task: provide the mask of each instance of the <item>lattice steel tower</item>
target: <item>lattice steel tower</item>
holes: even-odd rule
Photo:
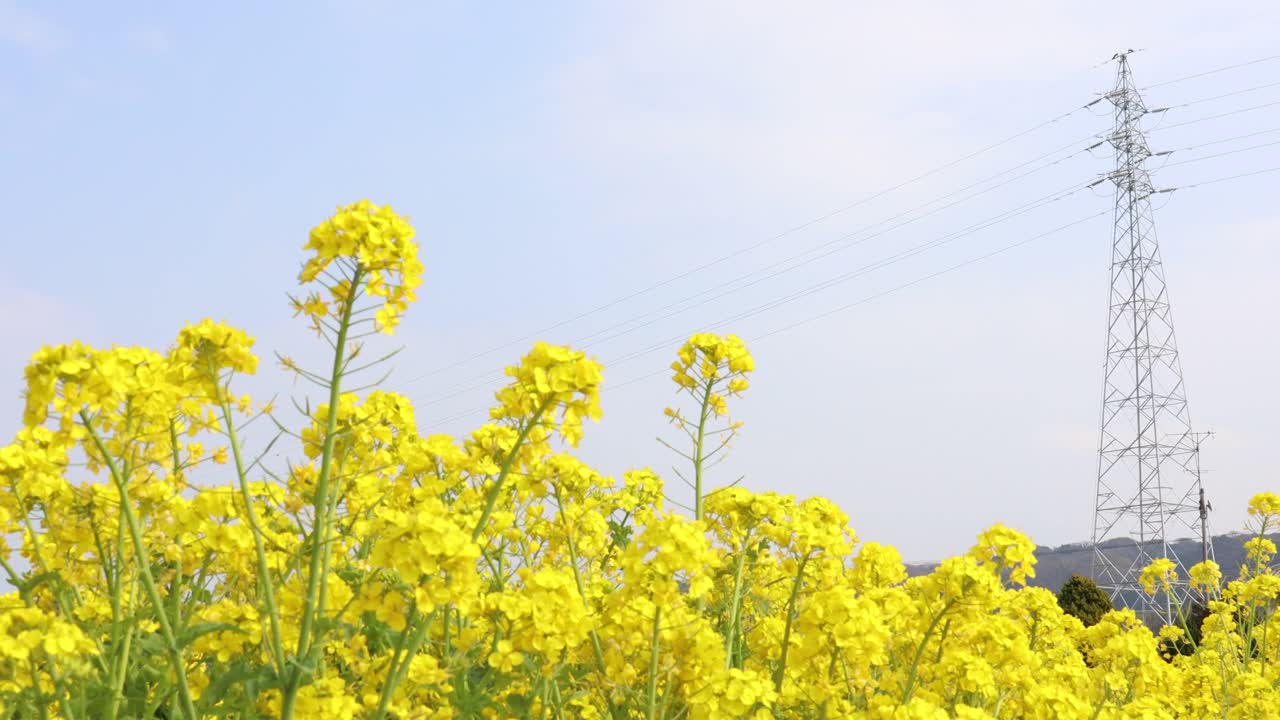
[[[1169,621],[1176,616],[1176,606],[1187,601],[1190,593],[1185,581],[1187,568],[1202,558],[1198,541],[1194,557],[1179,558],[1171,542],[1188,537],[1200,541],[1205,520],[1197,459],[1199,440],[1193,435],[1164,272],[1154,226],[1150,197],[1156,193],[1144,163],[1151,154],[1140,122],[1147,112],[1132,75],[1126,52],[1115,56],[1118,65],[1115,88],[1105,96],[1114,106],[1114,131],[1107,139],[1114,149],[1115,168],[1107,177],[1115,186],[1110,298],[1093,539],[1093,576],[1119,606],[1131,608],[1148,618]],[[1156,558],[1173,559],[1181,579],[1170,592],[1152,598],[1143,593],[1138,581],[1141,570]]]

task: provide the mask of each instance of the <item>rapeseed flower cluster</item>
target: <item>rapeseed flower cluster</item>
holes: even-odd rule
[[[681,394],[687,396],[697,408],[696,416],[685,414],[679,407],[667,407],[664,412],[670,422],[689,442],[689,451],[678,448],[664,440],[659,441],[686,460],[690,467],[689,475],[677,468],[674,473],[693,491],[692,511],[695,519],[703,519],[703,506],[709,494],[704,488],[704,476],[710,467],[723,460],[742,423],[728,420],[728,398],[741,396],[749,386],[748,376],[754,369],[754,360],[741,339],[733,335],[721,336],[711,333],[696,333],[677,350],[677,359],[669,366],[673,372],[672,379]]]
[[[338,321],[362,293],[382,300],[380,306],[376,306],[375,325],[382,333],[391,334],[410,303],[416,300],[416,288],[421,285],[424,268],[418,257],[418,246],[413,240],[415,232],[411,225],[388,206],[377,206],[365,200],[339,208],[333,216],[313,229],[304,249],[313,253],[304,265],[299,277],[304,286],[320,279],[330,279],[323,292],[314,291],[304,299],[294,299],[294,309],[311,317],[317,330],[326,317]],[[339,274],[333,275],[328,269],[336,262]]]
[[[580,351],[540,343],[510,369],[487,422],[462,438],[423,432],[407,397],[385,390],[353,392],[364,323],[388,332],[404,313],[423,272],[408,222],[388,209],[362,202],[344,208],[312,232],[301,281],[325,286],[294,304],[334,348],[332,371],[317,373],[283,357],[286,368],[321,387],[327,397],[290,422],[231,388],[236,376],[257,371],[254,341],[246,332],[208,320],[182,328],[170,349],[95,348],[76,343],[40,349],[27,368],[24,426],[0,455],[0,568],[15,591],[0,597],[0,716],[18,718],[552,718],[700,720],[786,718],[896,720],[1275,718],[1280,704],[1280,628],[1270,633],[1280,595],[1274,544],[1262,536],[1280,522],[1280,497],[1264,492],[1248,506],[1255,531],[1244,572],[1231,580],[1211,561],[1183,571],[1161,559],[1142,574],[1150,593],[1186,579],[1210,608],[1196,634],[1178,625],[1153,630],[1131,611],[1113,610],[1090,628],[1061,610],[1051,592],[1025,586],[1035,572],[1034,543],[1002,524],[981,532],[971,550],[910,578],[895,548],[858,538],[845,514],[829,501],[712,483],[712,469],[741,424],[728,420],[728,401],[742,396],[755,363],[740,339],[700,333],[678,350],[671,370],[688,407],[666,412],[684,438],[666,443],[687,461],[680,473],[694,489],[694,507],[683,513],[658,474],[639,467],[614,480],[571,454],[600,410],[601,366]],[[298,460],[273,467],[266,452],[278,441],[299,447]],[[244,429],[251,425],[277,433],[273,441],[252,449]]]

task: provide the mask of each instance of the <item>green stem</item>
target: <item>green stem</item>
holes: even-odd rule
[[[180,630],[183,626],[181,595],[182,581],[182,566],[180,557],[174,564],[173,578],[169,588],[170,611],[174,627]],[[181,472],[181,465],[178,450],[177,432],[174,422],[171,418],[169,425],[174,478]]]
[[[516,440],[501,467],[499,475],[489,492],[480,518],[473,531],[472,538],[473,542],[478,540],[491,515],[502,487],[513,465],[515,459],[521,447],[534,427],[536,427],[542,416],[553,402],[553,398],[548,396],[521,430]]]
[[[566,527],[565,531],[575,583],[584,608],[590,614],[591,609],[586,593],[579,566],[579,558],[576,548],[576,544],[570,528]],[[599,672],[603,679],[607,675],[602,646],[597,630],[593,625],[590,629],[590,634],[594,658]],[[617,716],[612,700],[609,696],[607,690],[602,691],[611,716]],[[553,484],[553,489],[557,502],[561,508],[562,518],[564,505],[559,486]]]
[[[126,521],[144,588],[153,607],[178,684],[178,692],[183,714],[187,720],[197,719],[185,672],[185,664],[168,618],[163,610],[164,606],[150,568],[149,557],[144,546],[141,528],[127,493],[126,483],[100,436],[90,423],[84,410],[80,414],[81,421],[93,440],[115,482],[121,500],[120,509]]]
[[[1089,720],[1097,720],[1109,699],[1111,694],[1106,690],[1104,684],[1104,690]]]
[[[660,629],[661,607],[655,604],[651,640],[652,646],[648,674],[647,697],[647,720],[655,720],[657,711],[657,689],[660,640]]]
[[[445,655],[450,654],[452,650],[451,639],[451,609],[447,606],[443,608],[442,619],[443,619],[442,628],[442,647]]]
[[[833,638],[832,643],[832,656],[827,671],[827,679],[830,680],[834,676],[840,650],[835,644]],[[828,716],[828,708],[829,698],[824,698],[819,709],[819,720],[825,720]]]
[[[1228,680],[1224,657],[1219,658],[1222,694],[1221,709],[1221,717],[1225,720],[1228,715],[1228,710],[1230,707],[1230,701],[1229,680]]]
[[[353,273],[348,288],[348,295],[344,302],[334,349],[334,358],[330,378],[328,412],[321,458],[321,466],[312,503],[316,519],[311,534],[311,555],[309,559],[308,582],[296,653],[297,658],[307,658],[314,644],[313,629],[318,602],[319,589],[322,582],[323,554],[328,552],[328,547],[320,545],[327,537],[326,529],[331,520],[328,511],[328,494],[341,391],[347,336],[362,273],[358,266]],[[303,669],[298,665],[291,674],[283,693],[281,720],[292,720],[297,693],[301,686]]]
[[[1266,671],[1269,658],[1268,633],[1270,625],[1274,617],[1274,603],[1268,602],[1268,608],[1263,617],[1263,627],[1261,647],[1263,649],[1261,654],[1262,658],[1260,675],[1266,678]]]
[[[31,687],[36,691],[36,700],[41,720],[48,720],[47,700],[40,689],[39,676],[35,659],[31,656],[29,663],[31,678]]]
[[[124,638],[119,647],[115,645],[117,636],[116,619],[121,614],[118,593],[113,599],[113,626],[112,633],[113,641],[112,648],[113,656],[111,676],[112,690],[112,698],[109,717],[113,719],[117,716],[120,703],[124,702],[124,694],[123,689],[128,673],[131,645],[136,625],[130,621],[125,630]],[[131,607],[136,605],[137,589],[138,585],[136,579],[130,586],[130,594],[129,603]]]
[[[726,660],[726,669],[734,667],[733,649],[738,628],[741,621],[740,615],[742,596],[742,587],[747,551],[747,538],[744,538],[742,550],[739,555],[735,564],[735,571],[733,592],[731,600],[729,622],[726,634],[725,646]]]
[[[33,572],[36,568],[47,571],[48,567],[44,561],[44,547],[41,541],[41,535],[36,529],[32,522],[29,514],[24,513],[20,516],[23,524],[27,530],[35,550],[35,557],[31,560]],[[51,596],[63,617],[73,617],[73,611],[67,604],[65,594],[55,588]],[[18,497],[19,502],[22,507],[26,507],[24,498]],[[46,528],[48,524],[47,516],[45,522]]]
[[[423,617],[410,635],[408,625],[403,632],[396,648],[396,654],[393,658],[388,677],[384,683],[377,707],[370,720],[382,720],[385,716],[393,696],[396,690],[403,680],[413,659],[419,650],[434,616]]]
[[[112,696],[109,718],[113,719],[117,716],[119,705],[124,699],[123,687],[126,679],[129,665],[129,656],[134,628],[131,624],[126,631],[120,653],[121,662],[113,679]]]
[[[51,663],[45,668],[53,682],[55,691],[56,705],[61,708],[60,717],[66,720],[75,720],[75,715],[72,709],[71,699],[72,695],[68,687],[64,676],[57,670],[56,665]]]
[[[939,647],[933,663],[937,664],[941,662],[946,639],[951,625],[951,620],[949,617],[943,625],[939,640]],[[1032,633],[1034,639],[1034,627]]]
[[[563,699],[558,683],[554,677],[551,681],[551,693],[554,700],[554,714],[557,719],[562,720],[564,716],[563,705]]]
[[[333,557],[334,535],[339,522],[335,520],[326,524],[325,534],[321,544],[325,551],[322,555],[321,577],[325,578],[329,577],[331,564]],[[338,475],[331,474],[331,482],[329,506],[326,512],[330,518],[335,518],[342,496],[343,489],[341,483],[343,476],[341,472],[346,455],[337,460]],[[328,583],[320,583],[316,615],[319,618],[325,618],[327,609],[327,597]]]
[[[913,694],[920,663],[928,642],[938,625],[957,600],[949,600],[937,615],[933,618],[924,635],[916,651],[908,676],[901,703],[905,705],[909,702]]]
[[[286,667],[279,612],[276,603],[274,589],[267,560],[264,541],[264,533],[250,493],[247,474],[244,464],[239,440],[232,420],[230,407],[223,388],[218,387],[218,400],[232,453],[238,478],[241,497],[254,542],[260,591],[267,608],[271,633],[271,649],[277,672],[283,678]]]
[[[785,677],[785,670],[789,647],[789,642],[795,615],[795,607],[803,582],[804,570],[811,555],[807,554],[801,558],[786,609],[786,620],[780,653],[779,663],[775,670],[773,679],[776,692],[781,693]]]
[[[115,550],[115,570],[108,572],[106,565],[106,553],[100,542],[98,543],[99,553],[103,558],[104,574],[107,578],[108,589],[111,595],[112,624],[110,633],[112,657],[109,675],[115,691],[108,709],[107,720],[115,720],[120,704],[123,700],[122,688],[128,665],[128,641],[124,642],[122,651],[120,637],[120,630],[123,620],[121,601],[122,590],[120,586],[125,553],[124,524],[118,522]],[[130,622],[125,636],[127,640],[131,637],[133,626]],[[131,585],[131,598],[136,594],[136,580]]]
[[[537,704],[539,709],[535,720],[542,720],[546,717],[548,709],[549,701],[548,697],[549,693],[549,681],[544,677],[538,681]]]
[[[700,418],[696,434],[693,463],[694,467],[695,504],[695,520],[701,520],[703,516],[703,459],[706,424],[709,418],[709,401],[715,381],[713,377],[706,382],[701,403]]]

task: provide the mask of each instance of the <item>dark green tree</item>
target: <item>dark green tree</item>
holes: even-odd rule
[[[1170,661],[1174,655],[1191,655],[1195,653],[1201,641],[1203,623],[1210,613],[1208,606],[1201,602],[1192,602],[1183,611],[1182,618],[1185,623],[1182,627],[1186,633],[1184,637],[1176,641],[1165,639],[1161,641],[1159,649],[1161,656]]]
[[[1107,594],[1091,579],[1074,573],[1057,594],[1057,602],[1064,612],[1079,618],[1087,627],[1096,624],[1105,614],[1114,608]]]

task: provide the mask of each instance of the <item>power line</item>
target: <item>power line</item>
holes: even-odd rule
[[[1208,102],[1212,102],[1272,87],[1280,86],[1280,81],[1276,81],[1217,95],[1195,99],[1172,105],[1148,109],[1144,111],[1142,115],[1158,115],[1158,119],[1155,125],[1145,129],[1146,134],[1150,134],[1166,128],[1163,124],[1171,111],[1178,110]],[[1248,108],[1221,115],[1225,116],[1270,106],[1262,105],[1252,108]],[[1177,125],[1190,124],[1216,118],[1220,116],[1214,116],[1210,118],[1203,118],[1184,123],[1180,123]]]
[[[970,227],[962,231],[915,246],[888,258],[861,267],[746,310],[708,325],[704,329],[713,330],[749,318],[804,298],[856,278],[952,242],[1015,216],[1009,215],[992,221]],[[630,360],[683,339],[686,334],[682,334],[614,360],[611,364],[616,365]],[[1070,196],[1085,189],[1091,185],[1080,185],[1045,202],[1037,201],[1037,206],[1049,204]],[[1024,214],[1025,210],[1016,214]]]
[[[1030,202],[987,218],[964,228],[941,236],[868,264],[804,288],[728,319],[729,322],[763,312],[866,274],[903,261],[919,254],[950,243],[1031,211],[1073,195],[1093,185],[1077,183],[1039,198]],[[582,347],[591,347],[704,305],[764,280],[758,280],[750,284],[717,295],[690,306],[587,344]],[[501,371],[495,370],[465,382],[471,383],[464,386],[454,386],[445,392],[431,396],[427,401],[432,402],[451,398],[469,391],[487,386]]]
[[[1168,80],[1152,84],[1140,89],[1144,91],[1153,88],[1184,81],[1252,65],[1275,60],[1280,60],[1280,55],[1273,55],[1218,68],[1194,74]]]
[[[534,338],[599,313],[640,296],[647,294],[812,226],[997,148],[1049,125],[1059,122],[1101,101],[1102,97],[1037,124],[1022,131],[859,200],[795,226],[743,248],[738,249],[584,312],[518,338],[470,355],[447,365],[438,367],[408,380],[406,384],[414,383]],[[1280,84],[1273,83],[1190,101],[1154,111],[1160,112],[1216,100]],[[1270,106],[1265,105],[1183,123],[1162,128],[1167,129]],[[1031,160],[992,176],[988,180],[1035,161]],[[957,191],[915,208],[926,207],[933,202],[954,195]],[[1237,67],[1269,59],[1265,58],[1231,67]],[[984,180],[965,187],[961,191],[981,184]],[[1220,68],[1203,74],[1223,71],[1232,68]],[[613,326],[633,322],[635,318]],[[851,236],[845,236],[833,242],[844,240]],[[888,220],[895,219],[906,213],[902,213]],[[1160,84],[1176,82],[1172,80]],[[776,267],[777,263],[766,268]]]
[[[783,268],[730,291],[734,292],[799,268],[821,259],[856,246],[960,204],[966,201],[1008,185],[1038,172],[1060,164],[1078,155],[1088,152],[1092,148],[1083,148],[1051,162],[976,192],[870,235],[852,240],[866,231],[903,217],[937,202],[951,197],[1034,161],[1029,161],[897,214],[806,250],[709,288],[682,299],[584,337],[579,341],[589,339],[631,322],[642,319],[704,296],[710,293],[777,268]],[[1038,159],[1078,144],[1082,139],[1039,157]],[[817,255],[800,260],[811,254],[823,250],[827,250]],[[1091,135],[1083,139],[1090,139],[1096,136]],[[795,261],[791,266],[786,264]]]
[[[720,321],[706,329],[713,329],[754,316],[897,263],[993,226],[1036,209],[1066,198],[1094,185],[1096,181],[1083,185],[1073,185],[951,233],[911,247],[884,258],[800,289]],[[425,399],[428,403],[446,400],[489,385],[502,374],[500,368],[471,378]],[[763,281],[758,280],[745,286],[719,294],[690,306],[583,345],[584,350],[705,305],[717,299]],[[620,364],[683,339],[682,334],[613,360],[610,365]],[[1204,185],[1247,176],[1243,175],[1198,183]],[[1167,193],[1179,188],[1166,188],[1158,192]],[[579,347],[579,340],[570,344]],[[1193,186],[1181,186],[1185,189]]]
[[[772,242],[804,229],[923,179],[1031,133],[1041,128],[1063,120],[1095,104],[1105,98],[1100,97],[1090,102],[1037,124],[1027,129],[944,164],[903,182],[877,192],[870,196],[788,229],[783,232],[727,254],[604,304],[593,309],[524,336],[435,369],[411,379],[406,383],[413,383],[535,337],[596,314],[634,298],[651,292]],[[879,233],[852,243],[845,242],[860,233],[935,203],[1031,163],[1056,151],[1034,158],[988,178],[969,185],[875,224],[810,249],[804,252],[725,282],[686,298],[602,329],[582,339],[592,338],[696,299],[717,290],[751,278],[755,274],[773,269],[835,244],[844,243],[846,247],[861,243],[883,234]],[[792,270],[843,249],[837,248],[767,275],[743,286],[719,294],[705,301],[605,337],[600,342],[607,341],[650,325],[659,320],[693,309],[716,299]],[[1280,83],[1271,83],[1190,101],[1154,111],[1161,112],[1225,98],[1274,86]],[[1277,103],[1268,104],[1237,110],[1206,118],[1200,118],[1171,126],[1167,129],[1232,115],[1271,106]],[[1264,61],[1274,58],[1261,58],[1257,60],[1199,73],[1194,78]],[[940,211],[959,203],[952,203],[890,228],[886,232]],[[1006,182],[973,194],[965,200],[1007,184]],[[1159,83],[1164,85],[1193,77],[1189,76]],[[449,393],[434,399],[444,399],[460,393]],[[1050,166],[1074,156],[1073,154],[1054,162]],[[461,388],[461,393],[473,388],[472,387]],[[1019,177],[1024,177],[1031,173],[1025,173]]]
[[[1097,136],[1090,135],[1076,141],[927,202],[860,229],[716,285],[655,309],[632,317],[573,340],[569,344],[578,346],[589,341],[593,344],[608,341],[707,303],[808,265],[821,259],[864,243],[932,215],[1066,161],[1091,149],[1085,148],[934,209],[859,239],[854,239],[865,232],[951,197],[1031,163]],[[469,378],[446,389],[431,399],[452,397],[451,391],[479,381],[487,385],[488,379],[500,373],[501,367]],[[717,291],[750,280],[745,284],[723,292],[687,308],[662,315],[667,311]],[[632,323],[643,321],[655,315],[660,317],[624,330],[620,329]],[[1059,191],[1031,203],[1027,207],[1056,196]],[[600,340],[593,340],[602,335],[608,335]],[[805,257],[822,250],[819,254]]]
[[[1169,153],[1180,152],[1238,140],[1245,139],[1271,133],[1280,132],[1280,126],[1266,129],[1236,136],[1217,140],[1203,142],[1192,145],[1185,146],[1162,152]]]
[[[636,315],[570,341],[570,346],[587,348],[613,340],[758,284],[883,235],[977,196],[999,188],[1046,168],[1059,164],[1092,147],[1068,155],[921,215],[857,240],[852,239],[869,230],[975,187],[1096,136],[1090,135],[885,219],[766,266],[723,282],[650,311]],[[427,398],[426,402],[445,400],[488,385],[501,375],[503,368],[494,368],[442,388]],[[1272,129],[1188,146],[1156,154],[1162,155],[1255,136],[1280,129]],[[1048,201],[1054,201],[1060,193],[1072,188],[1066,188],[1009,211],[1011,217]],[[1162,165],[1161,169],[1272,145],[1268,143],[1248,148]],[[675,309],[720,290],[724,290],[704,300],[680,309]],[[978,224],[986,227],[990,221],[1006,214],[1002,213]],[[805,257],[824,249],[828,249],[812,257]],[[737,287],[731,287],[745,281],[750,281]]]
[[[1203,148],[1228,142],[1274,133],[1280,131],[1280,127],[1275,127],[1232,137],[1215,140],[1152,153],[1152,157],[1163,157],[1164,161],[1159,167],[1149,171],[1149,175],[1154,177],[1168,167],[1187,164],[1195,162],[1238,153],[1270,146],[1277,143],[1266,143],[1236,150],[1190,159],[1185,161],[1169,162],[1176,153]],[[1166,199],[1165,203],[1155,209],[1160,210],[1170,201]]]
[[[912,247],[880,260],[846,272],[751,309],[717,323],[712,327],[718,327],[800,299],[842,283],[950,243],[1031,211],[1069,197],[1087,188],[1089,184],[1078,184],[1028,203],[1015,209],[984,220],[952,233]],[[685,310],[701,306],[706,303],[700,303]]]
[[[1109,214],[1111,210],[1107,209],[1053,229],[1027,238],[934,272],[916,278],[910,281],[865,297],[855,301],[750,338],[746,342],[756,342],[847,310],[928,281],[1068,229],[1093,219]],[[607,363],[606,367],[613,367],[658,350],[671,347],[673,343],[685,338],[688,334],[684,334],[621,357]],[[613,387],[624,387],[670,371],[665,369],[630,379]],[[441,425],[477,412],[473,409],[432,421],[430,425]],[[740,319],[736,317],[720,321],[706,328],[710,330]]]
[[[1111,210],[1107,209],[1051,230],[1002,247],[988,253],[971,258],[934,273],[923,276],[892,288],[856,301],[749,338],[746,342],[756,342],[791,330],[888,295],[999,255],[1099,217],[1110,214]]]
[[[869,196],[843,206],[750,245],[730,252],[697,266],[681,272],[636,291],[629,293],[579,314],[518,338],[470,355],[447,365],[441,366],[408,380],[406,384],[415,382],[534,338],[569,324],[594,315],[632,299],[642,296],[776,241],[920,181],[1005,145],[1038,130],[1066,119],[1100,101],[1098,98],[995,142],[908,179],[878,191]]]
[[[1190,159],[1167,163],[1160,168],[1163,169],[1203,161],[1263,148],[1280,145],[1280,141],[1274,141],[1269,143],[1265,143],[1204,156],[1190,158]]]
[[[1179,127],[1236,115],[1278,105],[1280,105],[1280,100],[1254,106],[1239,109],[1221,114],[1194,119],[1146,131],[1150,133],[1160,132]]]
[[[1280,81],[1273,82],[1242,89],[1227,93],[1189,101],[1173,105],[1151,109],[1146,111],[1147,114],[1153,114],[1191,106],[1235,96],[1273,87],[1280,86]]]
[[[1218,178],[1206,181],[1180,186],[1166,190],[1168,192],[1190,189],[1238,179],[1276,172],[1280,172],[1280,167],[1273,167],[1240,174]]]
[[[1077,185],[1065,190],[1042,198],[1016,209],[988,219],[964,229],[917,245],[889,256],[776,298],[716,322],[705,329],[713,329],[754,316],[796,301],[856,278],[898,263],[920,254],[952,242],[1039,207],[1070,196],[1090,186]],[[611,360],[609,366],[615,366],[669,345],[684,338],[687,334],[681,334]],[[460,388],[449,393],[428,398],[428,403],[454,397],[476,389],[487,387],[493,380],[495,373],[481,382]]]
[[[1067,224],[983,254],[877,293],[749,338],[747,342],[756,342],[847,310],[908,288],[1020,247],[1110,213],[1111,208],[1079,219]],[[613,359],[607,366],[613,367],[664,348],[669,348],[686,337],[688,332]],[[1276,172],[1280,172],[1279,166],[1229,176],[1221,177],[1168,189],[1164,191],[1184,190]],[[718,321],[704,328],[709,331],[773,308],[759,306],[750,311]],[[474,414],[480,411],[473,409],[433,420],[428,425],[442,425]],[[630,379],[612,387],[617,388],[633,384],[667,372],[665,369]]]
[[[1160,166],[1148,172],[1153,176],[1172,165],[1181,165],[1196,161],[1268,146],[1273,143],[1268,143],[1239,150],[1173,163],[1168,162],[1176,153],[1198,149],[1215,145],[1277,132],[1280,132],[1280,126],[1223,139],[1208,141],[1153,153],[1152,157],[1162,156],[1165,160]],[[1156,209],[1162,209],[1163,205]]]

